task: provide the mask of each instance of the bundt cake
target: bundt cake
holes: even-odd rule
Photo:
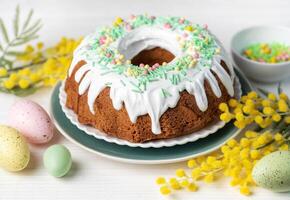
[[[157,17],[145,15],[131,16],[127,21],[117,17],[112,26],[105,27],[86,37],[75,51],[65,84],[65,91],[67,95],[66,106],[75,112],[80,123],[94,127],[109,135],[135,143],[139,143],[159,139],[171,138],[193,133],[218,119],[219,115],[218,105],[234,95],[234,74],[232,66],[225,51],[218,40],[207,30],[207,26],[200,26],[180,17]]]

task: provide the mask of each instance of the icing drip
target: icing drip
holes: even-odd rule
[[[123,73],[117,73],[114,71],[103,71],[104,65],[95,61],[99,55],[95,52],[86,53],[88,45],[97,38],[93,35],[89,35],[82,43],[75,52],[72,64],[69,71],[70,76],[76,64],[81,60],[85,60],[86,64],[81,67],[75,74],[75,79],[79,84],[79,94],[81,95],[88,91],[88,103],[90,111],[94,114],[94,104],[97,97],[104,88],[110,87],[110,96],[113,106],[116,110],[120,110],[124,105],[132,123],[135,123],[139,116],[148,114],[151,118],[152,132],[159,135],[161,131],[159,120],[163,113],[169,108],[174,108],[178,102],[180,97],[180,92],[185,90],[194,96],[198,107],[202,111],[206,111],[208,106],[208,101],[203,82],[207,81],[216,97],[221,97],[222,93],[214,74],[218,77],[230,96],[234,96],[234,90],[233,86],[234,76],[233,69],[225,51],[217,39],[217,48],[221,49],[220,54],[212,57],[207,67],[203,67],[203,59],[199,59],[195,67],[186,69],[185,73],[181,73],[173,70],[166,71],[167,77],[177,77],[178,81],[172,81],[167,78],[158,78],[157,80],[151,81],[146,85],[146,89],[137,92],[131,88],[134,86],[139,87],[136,83],[137,79],[133,76],[129,76]],[[144,49],[156,47],[156,44],[172,51],[176,57],[170,64],[174,65],[180,57],[184,56],[184,53],[173,39],[172,34],[181,34],[178,31],[170,34],[158,29],[159,34],[151,29],[145,28],[143,29],[138,29],[127,37],[117,40],[111,44],[111,48],[119,49],[125,57],[130,59]],[[229,75],[220,63],[222,59],[229,68],[230,73]],[[110,69],[114,69],[114,65],[109,66]]]
[[[187,81],[182,81],[179,85],[174,86],[168,81],[164,80],[157,82],[151,84],[144,93],[137,93],[132,91],[127,87],[120,83],[120,75],[111,74],[107,76],[101,76],[95,68],[84,64],[78,71],[76,75],[76,81],[80,83],[79,90],[80,95],[84,93],[88,88],[88,104],[91,112],[95,113],[93,108],[95,100],[101,91],[105,88],[108,81],[111,81],[110,90],[110,98],[112,99],[113,105],[116,110],[121,110],[123,102],[124,104],[130,119],[134,124],[139,116],[147,114],[150,116],[152,125],[152,132],[156,134],[160,133],[161,131],[159,120],[162,114],[169,108],[174,108],[176,105],[180,97],[179,92],[185,90],[189,93],[195,96],[197,105],[201,111],[206,111],[208,104],[207,97],[205,92],[204,81],[208,81],[214,93],[217,97],[221,97],[221,91],[218,85],[218,83],[212,72],[208,68],[203,69],[190,78],[194,81],[191,82]],[[215,72],[223,84],[226,88],[229,95],[233,96],[234,94],[233,81],[229,75],[219,63],[215,63],[211,69]],[[171,96],[164,98],[160,92],[160,88],[166,89]],[[83,76],[84,76],[82,80],[79,79]]]
[[[229,95],[232,96],[234,95],[233,81],[229,74],[226,71],[221,65],[222,64],[218,63],[215,59],[213,64],[212,69],[217,75],[223,84],[226,88]],[[227,62],[227,66],[229,66],[228,64]]]
[[[205,75],[204,73],[206,79],[208,80],[210,85],[213,90],[214,93],[216,97],[219,97],[217,98],[221,97],[222,94],[217,81],[216,79],[210,71],[209,69],[205,69],[204,71]]]

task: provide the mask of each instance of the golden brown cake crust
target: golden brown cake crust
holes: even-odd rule
[[[71,76],[67,78],[65,85],[65,89],[67,96],[66,106],[74,111],[77,115],[80,123],[92,126],[106,133],[106,134],[136,143],[140,143],[152,140],[178,137],[184,135],[200,130],[213,121],[218,119],[220,113],[217,106],[222,102],[228,101],[230,97],[228,94],[226,89],[217,76],[215,75],[223,95],[219,98],[216,97],[207,81],[204,83],[206,94],[208,98],[208,109],[204,112],[200,111],[196,103],[194,96],[185,91],[180,93],[180,98],[175,108],[170,108],[160,117],[161,134],[153,134],[151,130],[151,120],[148,114],[141,116],[139,116],[136,123],[132,123],[129,118],[128,114],[123,104],[122,110],[115,110],[109,95],[110,91],[109,87],[105,88],[99,95],[95,101],[94,105],[95,115],[90,112],[87,100],[87,90],[83,95],[79,95],[78,90],[79,86],[74,77],[77,70],[85,64],[85,61],[80,61],[75,67]],[[229,72],[223,60],[221,63],[224,68]]]

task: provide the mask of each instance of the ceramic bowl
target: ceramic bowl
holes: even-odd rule
[[[234,61],[239,68],[250,78],[257,81],[264,82],[275,82],[283,80],[290,77],[290,61],[281,63],[274,64],[266,63],[262,63],[254,61],[248,59],[242,55],[242,51],[250,45],[257,43],[269,43],[276,42],[288,45],[290,45],[290,28],[284,27],[256,26],[244,29],[235,34],[231,42],[231,53]]]

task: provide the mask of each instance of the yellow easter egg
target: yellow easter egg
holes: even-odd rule
[[[0,126],[0,167],[8,171],[19,171],[23,169],[28,165],[30,158],[30,153],[28,145],[25,140],[23,136],[15,129],[7,126],[1,125]]]

